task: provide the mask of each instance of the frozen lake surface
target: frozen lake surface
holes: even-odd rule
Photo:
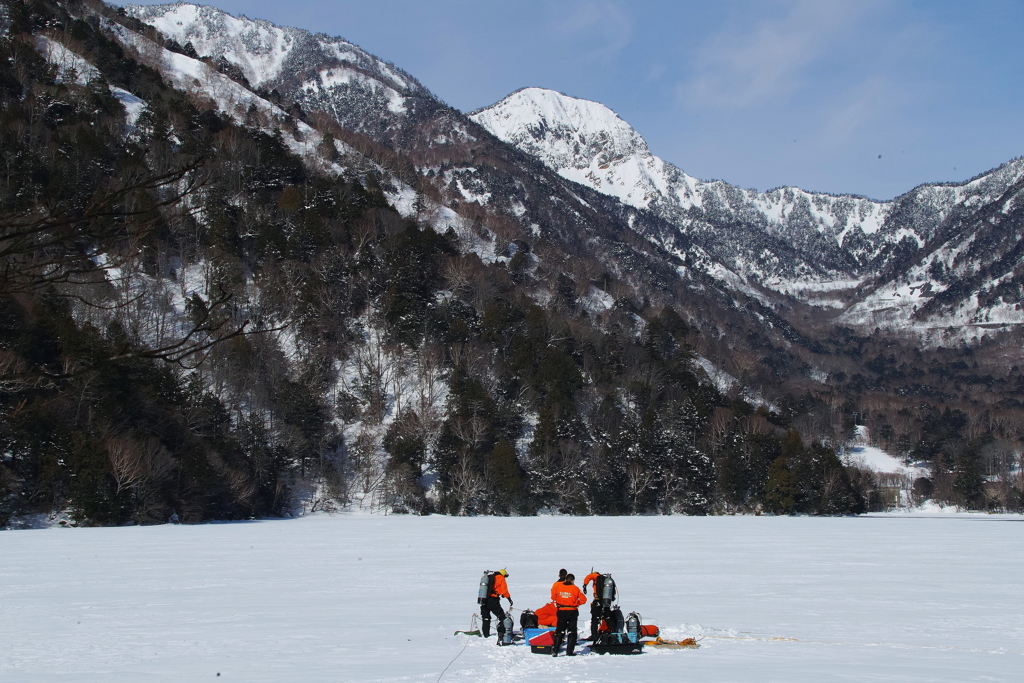
[[[433,681],[458,654],[441,681],[746,682],[899,681],[1020,681],[1024,666],[1024,519],[1018,516],[902,515],[851,518],[689,517],[595,518],[474,518],[320,515],[290,520],[192,526],[25,530],[0,532],[0,680],[13,682],[268,681]],[[499,648],[491,641],[452,634],[470,625],[481,570],[508,567],[510,589],[517,608],[542,606],[561,566],[581,577],[594,568],[615,575],[624,612],[636,610],[670,637],[703,636],[700,650],[649,650],[639,657],[588,656],[556,659],[531,654],[526,647]]]

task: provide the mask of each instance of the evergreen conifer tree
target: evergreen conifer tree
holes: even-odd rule
[[[765,487],[765,506],[768,511],[776,515],[791,514],[796,510],[797,500],[800,493],[800,489],[797,477],[789,470],[786,457],[780,456],[770,466]]]

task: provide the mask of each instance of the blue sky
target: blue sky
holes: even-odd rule
[[[215,5],[230,12],[343,37],[410,72],[446,102],[466,112],[494,102],[524,85],[545,87],[607,104],[643,135],[654,153],[702,179],[718,178],[762,190],[783,185],[888,199],[926,181],[960,181],[1024,154],[1024,5],[1021,0],[959,1],[829,0],[624,2],[609,0],[504,1],[465,0],[332,2],[317,0],[219,0]]]

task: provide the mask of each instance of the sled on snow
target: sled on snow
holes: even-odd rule
[[[590,651],[597,654],[626,655],[642,654],[644,646],[644,642],[639,640],[631,640],[629,634],[625,633],[605,633],[600,635],[594,642],[590,644]]]

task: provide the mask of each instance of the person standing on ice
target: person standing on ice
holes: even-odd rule
[[[591,603],[591,629],[589,639],[592,643],[597,639],[600,625],[602,620],[607,620],[611,615],[611,604],[616,596],[616,589],[612,583],[610,590],[612,594],[610,600],[604,600],[602,594],[606,577],[598,572],[593,571],[584,578],[583,593],[587,593],[588,586],[592,581],[594,585],[593,601]]]
[[[552,601],[556,604],[558,612],[557,623],[552,651],[552,656],[557,656],[563,638],[565,638],[567,656],[575,656],[574,651],[578,636],[577,625],[579,614],[578,607],[588,601],[585,595],[574,583],[575,578],[573,574],[566,574],[564,582],[556,583],[552,588],[551,595]]]
[[[554,602],[549,602],[534,613],[537,615],[539,625],[544,626],[557,626],[557,607]],[[568,573],[566,568],[559,569],[558,579],[552,586],[551,591],[553,595],[557,587],[563,584]]]
[[[490,636],[491,613],[497,617],[497,632],[499,643],[505,631],[504,621],[505,613],[499,601],[503,597],[508,600],[510,609],[513,603],[508,590],[506,578],[509,574],[505,568],[493,574],[493,586],[487,598],[481,605],[482,633],[485,638]]]

